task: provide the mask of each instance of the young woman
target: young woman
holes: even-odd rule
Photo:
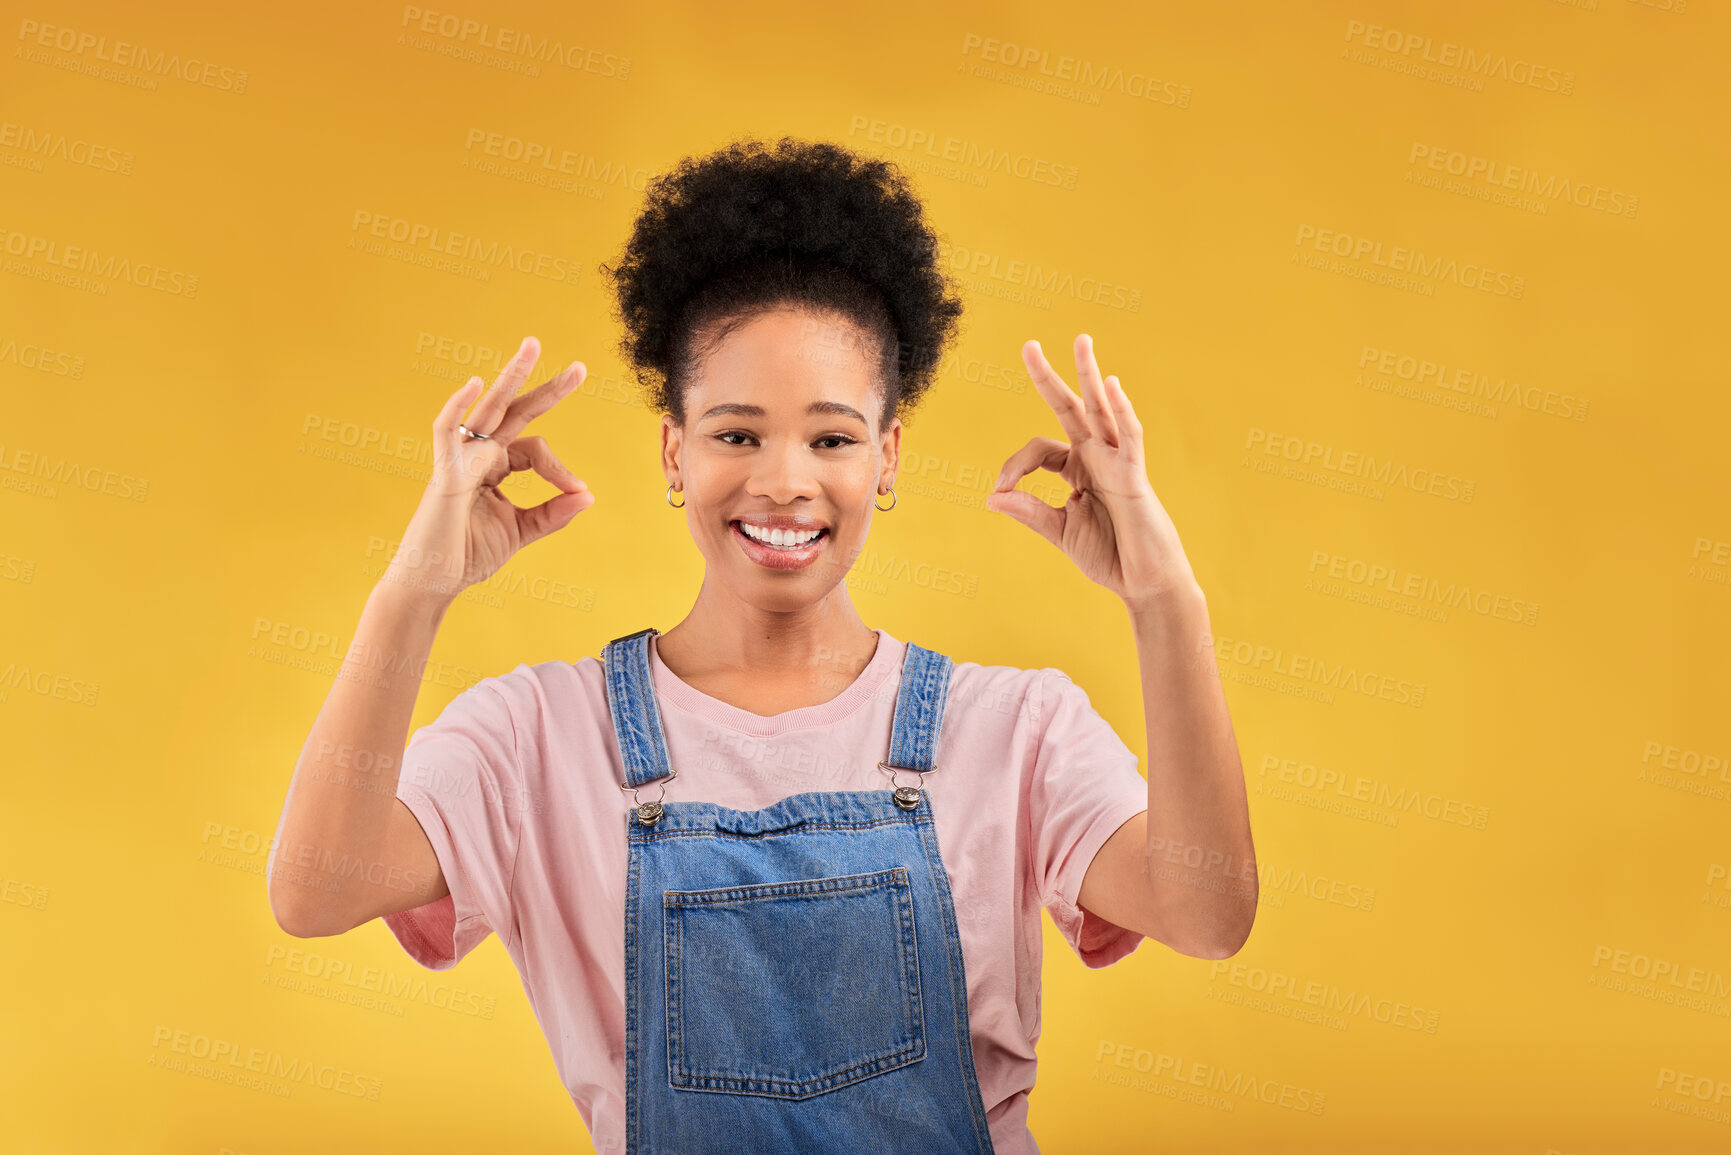
[[[269,898],[280,926],[296,937],[336,935],[379,916],[417,962],[443,971],[496,931],[517,967],[563,1080],[601,1151],[1035,1152],[1026,1117],[1040,1031],[1041,908],[1089,967],[1111,964],[1150,936],[1196,958],[1229,957],[1248,937],[1257,893],[1242,767],[1209,646],[1207,604],[1143,467],[1142,427],[1115,376],[1101,377],[1087,336],[1075,341],[1078,396],[1029,340],[1022,356],[1069,441],[1036,436],[1009,457],[987,505],[1027,525],[1125,602],[1145,693],[1150,775],[1064,672],[961,662],[863,623],[842,580],[863,549],[874,511],[893,511],[903,420],[928,388],[959,317],[919,203],[895,168],[829,143],[738,143],[657,178],[612,278],[627,336],[622,347],[660,410],[661,468],[707,568],[693,607],[675,627],[622,633],[596,657],[522,665],[467,689],[404,746],[421,670],[445,610],[525,545],[561,528],[597,500],[528,426],[584,380],[581,362],[519,396],[539,352],[531,337],[484,394],[478,377],[452,395],[434,421],[434,473],[388,572],[369,597],[353,646],[296,766],[274,848]],[[495,487],[510,473],[528,468],[563,491],[534,509],[518,509]],[[1036,468],[1057,472],[1071,488],[1061,510],[1014,486]]]

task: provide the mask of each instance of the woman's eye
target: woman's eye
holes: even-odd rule
[[[840,448],[856,443],[856,439],[843,435],[830,435],[817,440],[814,444],[829,448]],[[745,434],[739,431],[728,431],[714,436],[728,445],[743,445],[744,441],[727,440],[731,438],[742,438],[749,439],[751,435]]]

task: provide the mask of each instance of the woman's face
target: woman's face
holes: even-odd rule
[[[664,415],[662,425],[663,466],[670,483],[683,490],[687,523],[707,563],[706,582],[719,582],[746,603],[769,612],[795,611],[820,601],[839,584],[863,548],[877,496],[893,485],[899,452],[900,419],[881,431],[876,427],[882,402],[874,340],[835,314],[789,307],[764,312],[738,326],[702,359],[686,390],[684,427]]]

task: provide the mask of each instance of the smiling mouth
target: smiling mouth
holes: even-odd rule
[[[742,536],[755,543],[769,548],[793,552],[810,547],[825,539],[829,533],[828,527],[824,527],[808,540],[793,544],[781,544],[768,540],[768,533],[755,526],[751,527],[764,536],[755,536],[745,531],[744,522],[734,521],[730,523]]]
[[[740,521],[729,522],[730,530],[748,557],[759,564],[773,569],[787,569],[802,568],[814,561],[830,539],[830,528],[824,526],[813,539],[796,545],[786,544],[779,545],[755,538],[745,532]]]

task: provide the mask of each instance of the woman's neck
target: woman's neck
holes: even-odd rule
[[[770,713],[828,701],[859,674],[872,659],[879,641],[878,633],[863,622],[841,585],[820,603],[787,612],[767,611],[718,594],[706,585],[686,618],[654,640],[657,655],[674,675],[700,691],[754,713]]]

